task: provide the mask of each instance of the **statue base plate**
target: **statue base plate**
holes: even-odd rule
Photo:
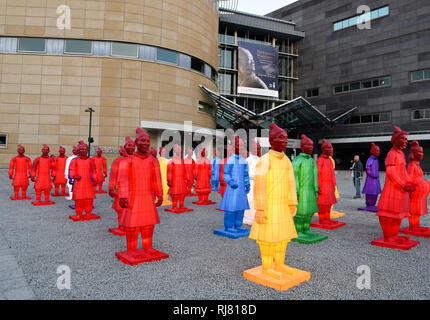
[[[342,222],[336,221],[329,219],[330,220],[319,221],[321,220],[311,222],[310,226],[313,227],[329,230],[333,230],[341,227],[346,225],[346,223]]]
[[[260,284],[264,286],[273,288],[281,291],[285,291],[302,283],[303,282],[310,280],[311,276],[309,272],[293,268],[293,269],[297,270],[297,273],[293,275],[283,274],[280,280],[267,275],[262,272],[262,266],[259,266],[252,269],[247,270],[243,272],[243,276],[250,281]]]
[[[408,250],[414,247],[420,243],[418,241],[410,240],[409,237],[405,236],[396,236],[397,241],[395,240],[390,241],[386,241],[384,237],[382,237],[378,239],[372,241],[371,244],[377,246],[403,250]]]
[[[164,209],[165,211],[177,214],[180,214],[186,212],[191,212],[195,210],[193,209],[189,209],[191,208],[182,207],[184,208],[168,208]]]
[[[79,216],[75,215],[69,216],[69,219],[75,221],[75,222],[80,221],[84,221],[95,220],[100,219],[100,216],[95,214],[86,214]]]
[[[34,201],[33,200],[32,205],[36,206],[40,206],[53,205],[56,203],[52,201]]]
[[[109,232],[117,236],[124,236],[127,234],[119,228],[111,228],[110,227]]]
[[[426,227],[419,227],[414,229],[410,229],[409,225],[408,227],[402,228],[401,227],[400,232],[406,234],[419,237],[430,238],[430,229]]]
[[[146,249],[138,249],[132,252],[128,251],[119,252],[115,253],[116,257],[122,262],[129,265],[136,265],[147,262],[163,260],[169,257],[168,255],[164,253],[152,248]]]
[[[227,238],[236,239],[249,236],[250,230],[248,229],[242,229],[244,228],[229,230],[225,230],[225,228],[221,228],[223,229],[217,229],[212,232],[216,235],[227,237]]]
[[[356,209],[359,211],[363,211],[376,212],[374,213],[378,212],[378,208],[375,206],[371,206],[367,207],[363,207]]]
[[[327,239],[329,237],[328,236],[311,232],[303,233],[298,232],[299,237],[292,239],[292,241],[297,242],[304,244],[313,244]]]
[[[19,200],[30,200],[33,198],[29,197],[10,197],[10,199],[14,201]]]

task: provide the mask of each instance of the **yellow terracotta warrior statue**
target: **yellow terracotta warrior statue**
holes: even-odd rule
[[[169,199],[169,197],[168,192],[169,188],[167,184],[167,166],[169,162],[169,161],[166,157],[166,152],[165,148],[161,147],[159,149],[159,153],[160,157],[158,159],[160,167],[162,181],[163,195],[163,202],[160,206],[167,206],[172,204],[172,203]]]

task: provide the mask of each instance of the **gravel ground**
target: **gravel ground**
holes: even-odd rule
[[[0,170],[0,192],[1,210],[0,229],[37,299],[430,299],[430,239],[416,239],[422,242],[410,251],[396,250],[371,246],[370,242],[382,235],[378,220],[374,213],[356,211],[356,207],[364,205],[364,199],[351,199],[354,191],[351,179],[346,179],[345,173],[339,173],[337,177],[341,197],[335,209],[347,214],[338,220],[348,223],[345,227],[332,231],[317,229],[313,231],[329,235],[328,239],[318,244],[306,245],[292,242],[288,245],[286,259],[288,265],[311,272],[312,276],[310,280],[288,291],[280,292],[246,280],[242,275],[244,270],[260,265],[259,249],[254,240],[246,238],[233,240],[214,235],[213,230],[223,226],[223,214],[215,210],[217,205],[199,207],[192,204],[189,198],[185,204],[196,211],[176,216],[159,208],[161,224],[156,227],[154,235],[154,248],[169,254],[166,260],[133,266],[125,265],[116,259],[115,252],[126,250],[125,239],[110,234],[107,229],[117,224],[116,215],[111,208],[111,201],[108,195],[97,195],[94,212],[102,216],[101,220],[77,223],[67,219],[72,212],[67,206],[71,203],[63,198],[55,198],[56,206],[33,207],[30,201],[9,201],[12,190],[6,170]],[[71,267],[71,290],[57,290],[57,268],[60,264]],[[368,265],[371,271],[371,290],[359,290],[356,285],[358,275],[357,268],[361,265]],[[210,198],[219,203],[220,199],[217,193],[212,193]],[[422,225],[430,225],[429,215],[422,219]],[[34,190],[29,187],[29,194],[34,198]],[[407,226],[407,218],[402,225]]]

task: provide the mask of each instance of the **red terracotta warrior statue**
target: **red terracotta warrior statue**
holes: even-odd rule
[[[34,160],[32,167],[31,181],[35,182],[34,187],[36,194],[36,201],[31,203],[36,206],[47,205],[52,205],[56,203],[49,200],[50,192],[52,188],[52,184],[51,177],[56,175],[54,161],[49,155],[50,149],[45,143],[42,148],[42,155]],[[45,201],[41,201],[42,192],[44,192]]]
[[[67,158],[68,158],[65,154],[66,151],[64,147],[60,146],[59,149],[59,156],[55,157],[54,161],[55,165],[55,175],[53,183],[54,181],[55,193],[51,195],[54,196],[69,196],[69,195],[66,191],[66,186],[67,180],[65,176],[65,171]],[[60,185],[62,191],[60,194],[60,190]]]
[[[410,216],[410,198],[411,194],[416,188],[411,178],[406,170],[406,163],[405,156],[402,150],[406,149],[408,141],[407,138],[408,133],[402,130],[398,127],[394,125],[394,132],[391,141],[393,145],[387,156],[385,161],[386,171],[386,177],[384,186],[377,206],[378,210],[377,214],[384,236],[371,242],[372,245],[398,249],[407,250],[417,245],[420,242],[411,240],[407,236],[399,236],[398,234],[402,219]]]
[[[411,235],[429,238],[430,236],[430,229],[426,227],[420,227],[420,218],[428,213],[427,200],[430,190],[430,182],[423,178],[423,172],[419,163],[424,157],[423,148],[419,145],[418,141],[412,141],[410,145],[411,145],[409,158],[410,160],[407,168],[407,172],[416,187],[415,191],[411,193],[411,200],[409,222],[409,226],[401,229],[400,232]]]
[[[100,216],[92,213],[93,207],[93,201],[95,198],[95,187],[97,184],[96,166],[92,158],[88,158],[88,146],[82,141],[80,141],[78,146],[79,156],[71,161],[69,171],[69,178],[73,179],[73,198],[71,199],[75,201],[75,209],[76,215],[70,216],[68,217],[74,221],[82,221],[100,219]],[[84,210],[86,214],[83,215]]]
[[[117,213],[118,221],[118,227],[119,224],[122,212],[122,208],[119,205],[119,199],[116,192],[120,187],[118,183],[118,175],[120,162],[127,157],[127,153],[126,149],[122,146],[120,146],[119,151],[120,156],[113,161],[110,172],[109,183],[109,195],[114,198],[113,202],[112,207]],[[118,228],[110,228],[109,231],[115,235],[121,236],[125,236],[125,232]],[[134,154],[134,147],[133,152]]]
[[[168,258],[168,255],[152,248],[153,233],[155,224],[160,224],[157,208],[163,201],[163,193],[160,169],[158,161],[149,153],[150,143],[150,136],[140,128],[137,128],[135,141],[137,148],[137,152],[121,161],[119,172],[119,183],[121,187],[118,191],[120,200],[119,205],[124,209],[121,216],[120,227],[126,233],[127,247],[127,251],[119,252],[116,253],[117,258],[124,263],[131,265]],[[141,234],[142,240],[142,249],[137,249],[138,235]]]
[[[167,166],[167,182],[169,189],[169,193],[172,200],[172,208],[167,208],[164,210],[170,212],[178,214],[185,212],[190,212],[194,210],[189,208],[184,207],[184,200],[188,192],[187,186],[190,185],[189,181],[194,179],[189,176],[188,172],[184,163],[185,160],[181,158],[182,149],[179,145],[175,144],[174,149],[174,156],[169,162]],[[179,207],[177,206],[179,201]]]
[[[22,145],[18,144],[17,151],[18,155],[11,159],[9,169],[9,179],[13,179],[12,184],[14,191],[14,196],[9,198],[12,200],[31,200],[31,197],[28,197],[26,194],[29,183],[28,178],[31,177],[31,159],[24,155],[25,149]],[[21,197],[19,197],[19,191],[21,188]]]
[[[194,174],[196,181],[195,190],[198,195],[198,201],[192,203],[199,205],[208,205],[216,204],[208,199],[210,193],[212,189],[210,179],[211,181],[211,165],[210,161],[207,157],[206,149],[204,146],[201,151],[201,157],[197,159],[196,164],[194,170]]]
[[[345,225],[345,223],[330,219],[330,211],[333,204],[337,203],[335,194],[336,186],[336,180],[334,172],[332,157],[333,155],[333,147],[327,140],[323,139],[322,142],[322,153],[317,162],[318,186],[318,196],[317,201],[319,212],[319,221],[310,223],[310,226],[315,227],[332,230],[332,229],[336,229]]]
[[[188,175],[190,179],[188,182],[187,187],[187,195],[185,196],[195,196],[198,194],[193,193],[192,190],[195,181],[194,172],[195,165],[195,161],[192,157],[193,153],[193,149],[189,146],[187,149],[187,155],[184,159],[185,168],[186,168]]]
[[[102,152],[103,152],[101,148],[97,148],[97,155],[91,158],[94,162],[96,166],[96,175],[98,183],[98,190],[95,189],[95,193],[100,194],[106,193],[106,191],[102,190],[103,183],[105,179],[107,176],[107,169],[106,158],[102,157]]]

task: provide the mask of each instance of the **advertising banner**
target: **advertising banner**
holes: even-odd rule
[[[246,42],[238,42],[238,62],[239,66],[238,73],[238,93],[273,97],[278,98],[278,49],[274,47]]]

